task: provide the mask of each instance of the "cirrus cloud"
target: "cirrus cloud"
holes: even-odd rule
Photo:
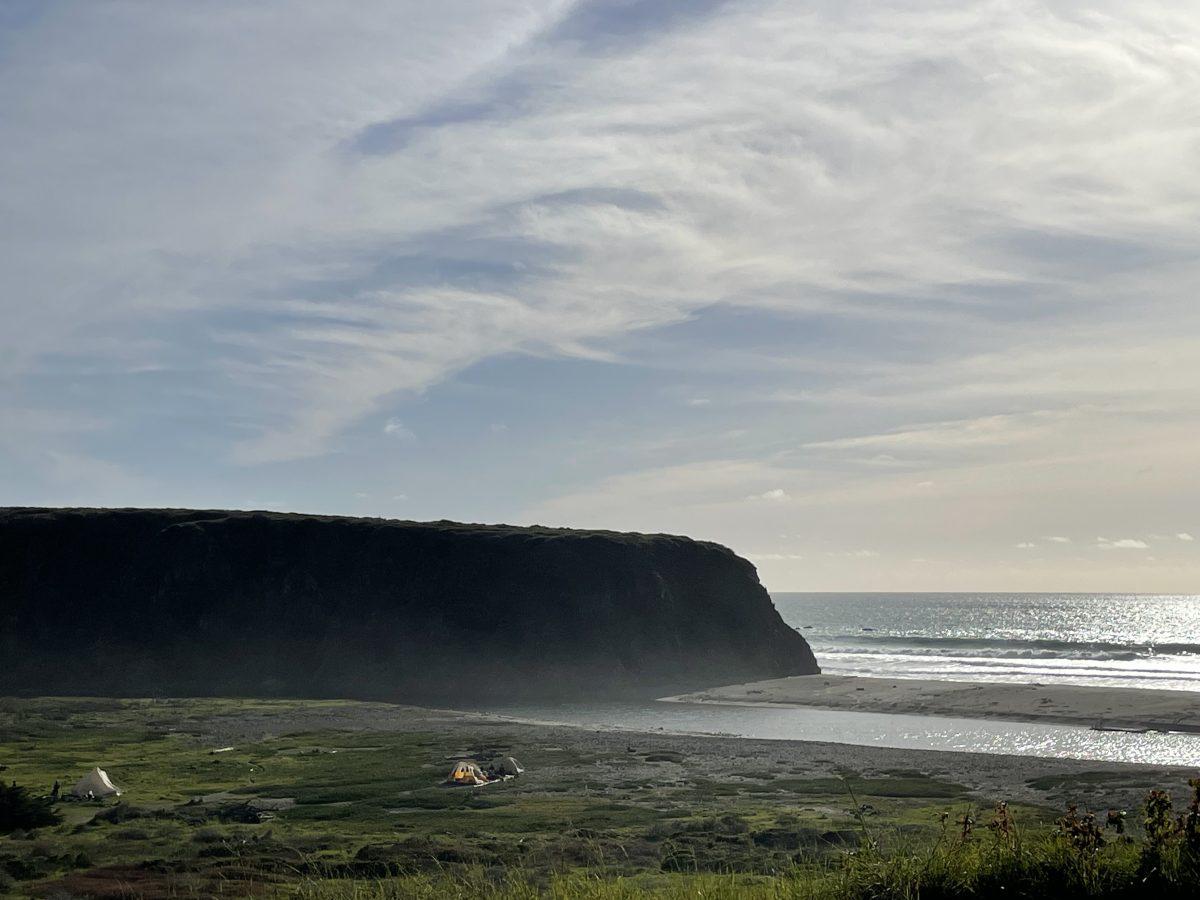
[[[808,561],[772,560],[776,584],[807,585],[807,567],[847,560],[841,547],[886,547],[885,560],[939,559],[909,585],[960,588],[1076,582],[1100,589],[1147,586],[1139,554],[1010,554],[1014,534],[1151,533],[1195,510],[1190,464],[1200,450],[1196,221],[1200,218],[1195,87],[1200,81],[1200,19],[1188,3],[878,2],[511,0],[335,4],[311,1],[30,4],[30,16],[0,18],[0,206],[0,404],[38,414],[9,416],[0,443],[0,490],[32,502],[239,498],[261,483],[290,508],[333,507],[373,471],[380,503],[406,484],[405,512],[666,528],[764,547],[779,531],[802,532]],[[91,460],[97,473],[137,473],[132,483],[66,477]],[[1112,549],[1148,550],[1146,539],[1096,541]],[[512,426],[502,439],[473,439],[499,420]],[[1195,583],[1181,562],[1171,585]]]

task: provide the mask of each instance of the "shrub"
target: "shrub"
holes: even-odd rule
[[[1144,833],[1139,873],[1144,881],[1160,877],[1167,861],[1178,840],[1178,829],[1171,798],[1167,791],[1153,790],[1148,795],[1145,806]]]
[[[1070,805],[1065,816],[1057,821],[1060,836],[1070,843],[1073,849],[1081,855],[1094,855],[1106,844],[1102,829],[1097,822],[1094,814],[1087,812],[1081,815],[1076,806]]]
[[[114,806],[106,808],[96,813],[89,822],[89,824],[98,824],[105,823],[117,825],[147,816],[147,811],[136,806],[118,802]]]
[[[0,833],[8,833],[21,829],[32,829],[57,824],[62,818],[53,809],[52,801],[47,798],[31,796],[27,789],[13,782],[10,786],[0,785]]]

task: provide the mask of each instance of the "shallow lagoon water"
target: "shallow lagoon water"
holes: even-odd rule
[[[1200,735],[1182,734],[1100,732],[1082,727],[961,718],[772,707],[660,702],[640,704],[552,704],[491,707],[485,711],[526,721],[603,728],[733,736],[777,740],[801,740],[910,749],[970,752],[1180,766],[1200,766]]]

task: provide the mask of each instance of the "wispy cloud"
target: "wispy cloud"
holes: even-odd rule
[[[746,500],[751,501],[762,501],[774,503],[780,503],[785,502],[791,499],[790,495],[782,488],[773,488],[758,494],[747,495]]]
[[[1146,542],[1139,539],[1126,538],[1122,539],[1110,540],[1100,536],[1097,540],[1097,546],[1102,549],[1116,549],[1146,550],[1150,547]]]
[[[390,438],[406,443],[411,443],[416,440],[416,436],[414,432],[397,419],[389,419],[383,427],[383,433]]]
[[[856,549],[858,550],[846,551],[841,555],[856,559],[871,559],[879,557],[880,552],[868,549]]]
[[[482,358],[511,351],[589,357],[603,340],[681,319],[717,300],[793,312],[822,308],[862,319],[1018,321],[1077,302],[1081,272],[1103,272],[1115,298],[1146,262],[1182,266],[1195,200],[1186,129],[1195,22],[1169,3],[1149,3],[1097,16],[969,3],[951,13],[884,3],[854,17],[782,3],[740,4],[568,4],[545,2],[420,8],[372,4],[340,16],[313,8],[208,9],[202,30],[174,11],[86,7],[36,21],[4,64],[3,119],[26,137],[3,161],[19,191],[9,193],[12,275],[58,299],[11,309],[9,334],[35,335],[7,356],[15,366],[53,348],[78,348],[99,329],[131,329],[146,317],[188,315],[207,323],[228,349],[206,361],[275,411],[238,452],[246,462],[312,455],[396,391],[421,391]],[[982,419],[969,431],[909,431],[875,443],[1004,441],[1003,420]],[[91,218],[111,203],[119,183],[123,215]],[[62,120],[77,122],[78,146],[63,142]],[[82,260],[67,276],[53,270],[64,256]],[[147,78],[166,59],[179,78]],[[54,253],[38,249],[42,233],[58,234]],[[997,126],[1021,108],[1022,129]],[[260,92],[238,92],[252,71]],[[186,105],[187,121],[167,114]]]

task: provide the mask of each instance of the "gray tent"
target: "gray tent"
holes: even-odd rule
[[[502,775],[515,776],[520,775],[525,770],[512,756],[501,758],[496,764],[496,768]]]

